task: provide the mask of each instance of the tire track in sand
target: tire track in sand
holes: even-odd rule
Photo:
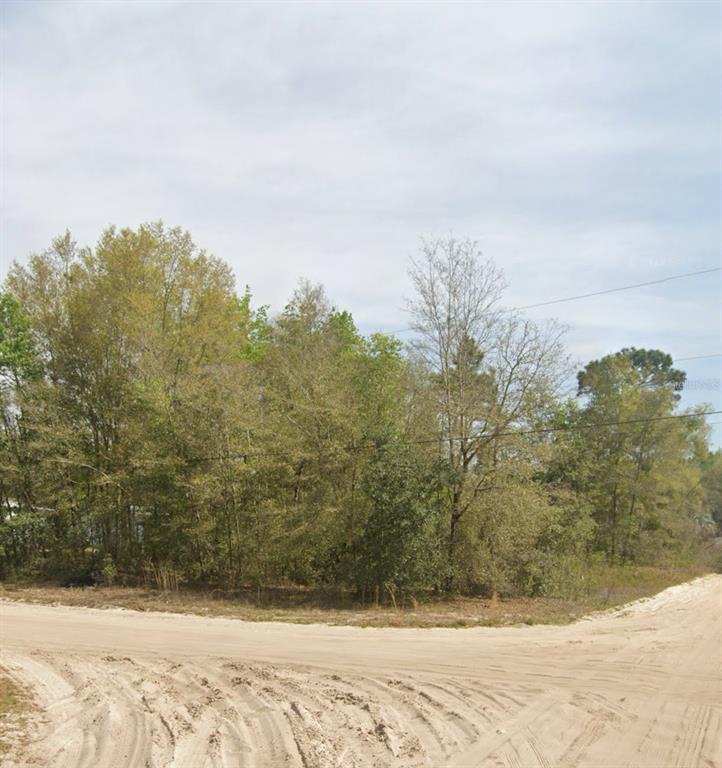
[[[722,768],[722,677],[718,658],[722,641],[722,577],[709,577],[665,591],[654,598],[568,626],[471,630],[360,630],[334,627],[258,624],[192,617],[1,604],[2,666],[8,674],[33,688],[40,710],[26,754],[6,757],[7,768],[54,766],[58,768],[334,768],[494,768],[658,768],[662,766]]]

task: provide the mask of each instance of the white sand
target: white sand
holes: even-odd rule
[[[551,768],[579,766],[671,768],[722,767],[722,576],[711,576],[666,590],[654,598],[568,626],[483,629],[369,629],[265,623],[176,615],[0,602],[0,661],[9,675],[33,687],[43,714],[36,720],[29,747],[5,761],[6,766],[52,766],[56,768],[143,768],[151,766],[290,768],[366,768],[385,766]]]

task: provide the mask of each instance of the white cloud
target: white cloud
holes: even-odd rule
[[[131,225],[159,218],[191,229],[198,243],[232,263],[240,285],[249,283],[259,300],[280,308],[300,276],[323,282],[336,303],[352,310],[363,328],[405,326],[406,261],[422,235],[454,233],[475,237],[508,273],[509,303],[524,304],[720,264],[720,17],[713,3],[640,3],[329,4],[325,3],[55,3],[3,3],[2,124],[3,205],[1,266],[46,246],[54,235],[69,226],[80,242],[94,242],[106,224]],[[644,291],[548,308],[573,326],[569,339],[575,356],[596,356],[622,345],[654,344],[682,355],[716,351],[720,346],[719,281],[694,279]]]

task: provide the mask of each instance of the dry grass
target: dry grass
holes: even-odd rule
[[[408,601],[397,609],[387,606],[363,606],[346,596],[332,596],[296,589],[275,589],[263,593],[259,604],[256,594],[249,591],[232,592],[183,589],[175,593],[139,587],[103,587],[69,588],[0,582],[0,598],[36,603],[196,614],[206,616],[219,616],[250,621],[273,621],[378,627],[442,627],[497,626],[525,624],[564,624],[596,610],[604,609],[657,593],[666,587],[692,579],[709,571],[701,566],[669,569],[645,568],[603,569],[589,575],[581,595],[575,598],[519,597],[494,600],[479,598],[427,598],[419,602]]]
[[[11,750],[19,749],[26,738],[26,720],[31,708],[29,696],[13,681],[0,671],[0,758]]]

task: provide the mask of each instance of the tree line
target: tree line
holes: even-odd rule
[[[470,240],[425,241],[410,266],[412,341],[404,346],[393,334],[360,334],[350,313],[333,307],[321,286],[302,282],[279,315],[254,305],[249,290],[239,296],[229,265],[197,248],[188,233],[158,224],[104,232],[94,248],[79,248],[67,232],[45,251],[11,267],[0,296],[0,504],[0,576],[4,578],[66,578],[95,568],[135,577],[150,570],[168,580],[230,588],[285,584],[349,588],[365,599],[387,599],[424,590],[490,593],[558,594],[579,578],[588,563],[668,563],[694,550],[704,538],[716,535],[722,515],[722,455],[711,450],[703,409],[678,410],[685,375],[664,351],[628,348],[591,362],[577,373],[575,392],[569,393],[570,366],[559,324],[535,322],[503,305],[504,275]]]

